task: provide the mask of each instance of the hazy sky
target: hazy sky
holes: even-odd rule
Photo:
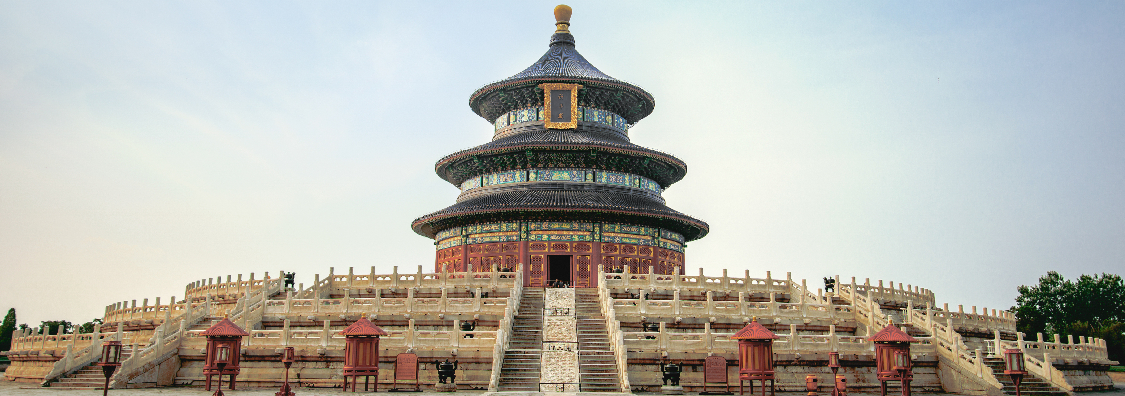
[[[0,309],[16,306],[21,323],[53,319],[85,321],[102,315],[105,304],[128,299],[182,297],[185,283],[204,277],[292,269],[305,284],[334,265],[337,272],[433,268],[434,245],[410,230],[412,219],[452,204],[459,190],[434,175],[433,164],[444,155],[488,141],[493,129],[466,106],[470,94],[482,85],[518,73],[547,51],[555,2],[486,3],[217,1],[2,1],[0,15]],[[1051,269],[1069,276],[1125,270],[1125,2],[593,2],[577,1],[571,26],[580,52],[605,73],[641,86],[656,96],[656,111],[629,131],[635,143],[676,155],[689,165],[688,176],[664,193],[670,207],[710,223],[712,233],[687,247],[688,272],[742,274],[815,279],[832,274],[893,280],[933,289],[939,303],[1011,307],[1019,284],[1030,284]]]

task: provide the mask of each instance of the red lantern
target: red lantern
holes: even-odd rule
[[[881,384],[881,395],[886,396],[887,381],[901,381],[903,396],[909,396],[909,384],[912,377],[910,355],[910,343],[919,341],[891,324],[867,339],[875,343],[875,347],[877,370],[877,378]]]
[[[97,365],[102,367],[103,373],[105,377],[105,385],[103,389],[103,396],[108,394],[109,381],[116,369],[121,366],[121,362],[120,358],[122,346],[121,341],[107,341],[103,344],[101,360]]]
[[[770,383],[771,395],[775,392],[774,385],[775,375],[772,348],[772,342],[779,337],[760,324],[755,320],[733,335],[731,339],[738,340],[739,346],[739,370],[740,394],[743,394],[743,381],[750,381],[751,393],[753,389],[753,381],[758,380],[762,382],[762,395],[765,395],[766,380]]]
[[[351,378],[352,391],[355,392],[359,376],[365,377],[365,393],[369,387],[370,376],[376,376],[375,389],[377,391],[379,354],[379,337],[389,334],[366,318],[361,318],[340,333],[345,336],[345,359],[343,371],[344,381],[344,391],[348,390],[348,379]]]
[[[207,353],[203,373],[206,378],[206,390],[210,390],[211,377],[218,375],[220,383],[220,389],[216,394],[221,395],[221,383],[223,375],[230,375],[230,389],[234,390],[237,376],[240,371],[241,338],[250,335],[225,317],[224,319],[212,326],[202,333],[207,339]]]
[[[1015,386],[1017,396],[1021,396],[1020,386],[1022,381],[1022,377],[1027,374],[1024,365],[1024,355],[1021,349],[1005,349],[1004,351],[1005,369],[1004,374],[1010,375]]]

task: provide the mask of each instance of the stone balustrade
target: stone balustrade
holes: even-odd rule
[[[271,316],[322,314],[348,314],[386,313],[409,314],[430,313],[437,314],[461,312],[479,314],[503,315],[507,302],[507,298],[482,298],[480,293],[476,293],[477,297],[471,298],[414,298],[412,289],[408,289],[411,296],[404,298],[355,298],[349,297],[330,299],[300,299],[288,298],[284,300],[271,300],[266,303],[265,314]]]
[[[406,328],[383,327],[389,335],[380,337],[380,348],[402,351],[410,349],[416,350],[447,351],[451,348],[456,349],[471,349],[491,352],[497,339],[498,331],[492,330],[460,331],[456,323],[450,330],[417,330],[413,319]],[[249,336],[244,338],[244,350],[248,351],[252,348],[272,348],[295,347],[299,349],[326,350],[344,350],[345,337],[339,334],[342,328],[330,326],[327,320],[322,328],[312,329],[305,327],[291,328],[287,319],[283,329],[248,330]],[[207,338],[202,335],[203,329],[188,331],[181,347],[201,350],[205,348]]]
[[[851,291],[874,299],[879,302],[888,302],[900,305],[909,303],[918,304],[925,306],[933,306],[936,300],[933,292],[927,289],[916,286],[899,284],[895,289],[895,281],[889,281],[887,287],[884,287],[884,280],[878,280],[876,285],[872,285],[870,278],[867,278],[863,284],[856,284],[856,277],[852,277],[850,284],[841,284],[837,276],[836,283],[843,294],[843,288],[847,288]]]
[[[1026,354],[1051,363],[1057,362],[1066,364],[1091,363],[1109,364],[1107,345],[1104,339],[1080,336],[1076,340],[1073,335],[1068,335],[1063,343],[1059,334],[1054,334],[1053,341],[1045,341],[1043,333],[1037,333],[1037,341],[1024,340],[1024,333],[1018,333],[1016,342],[998,341],[1002,348],[1019,348]],[[995,339],[990,342],[996,343]]]
[[[45,334],[45,328],[37,332],[32,329],[18,330],[14,331],[10,350],[3,353],[9,356],[39,356],[45,359],[53,355],[55,359],[63,357],[66,349],[82,349],[94,343],[107,335],[116,334],[112,332],[100,332],[98,325],[93,333],[89,333]],[[128,345],[136,344],[141,345],[147,344],[144,336],[135,332],[125,332],[123,338],[123,344]]]
[[[648,267],[649,273],[645,274],[630,273],[630,267],[626,266],[623,273],[602,273],[601,278],[606,287],[612,289],[688,290],[732,292],[737,291],[752,293],[789,293],[791,281],[789,272],[786,279],[773,279],[767,270],[765,278],[751,278],[747,269],[744,277],[740,278],[728,276],[727,270],[723,269],[723,276],[719,277],[705,276],[701,267],[698,276],[692,275],[665,275],[652,273],[652,268]]]
[[[802,302],[794,303],[785,303],[777,302],[773,293],[770,294],[770,301],[766,302],[748,301],[745,292],[739,292],[739,301],[714,301],[711,292],[707,292],[705,301],[681,300],[679,290],[674,291],[672,300],[651,300],[646,298],[647,292],[641,289],[637,299],[613,299],[612,304],[615,312],[620,315],[658,316],[671,317],[711,317],[734,318],[767,317],[788,318],[811,318],[833,320],[855,320],[855,314],[853,306]]]
[[[185,288],[185,299],[192,301],[201,301],[209,297],[213,300],[219,301],[239,298],[269,284],[271,277],[267,271],[263,279],[255,279],[255,273],[249,273],[248,280],[243,280],[243,275],[238,273],[237,277],[228,274],[224,283],[223,277],[209,278],[189,283]],[[279,271],[279,279],[283,275],[283,271]]]
[[[972,330],[990,333],[994,330],[999,330],[1013,334],[1016,330],[1016,320],[1015,315],[1007,311],[992,309],[990,314],[989,308],[984,308],[982,312],[978,314],[976,305],[971,307],[971,312],[964,312],[963,305],[959,305],[956,312],[949,310],[949,303],[943,304],[943,310],[933,310],[927,309],[925,314],[932,317],[935,322],[952,325],[954,329]]]
[[[712,331],[709,323],[705,323],[704,332],[673,332],[668,330],[665,323],[661,321],[659,331],[639,332],[623,332],[622,336],[627,351],[633,352],[690,353],[725,354],[737,354],[737,341],[730,338],[734,333]],[[796,324],[791,324],[789,333],[778,334],[780,338],[774,341],[773,350],[778,353],[821,353],[836,352],[859,355],[873,355],[875,346],[863,336],[838,335],[835,331],[835,326],[831,326],[828,334],[798,334]],[[936,354],[935,344],[932,337],[917,337],[920,342],[911,346],[912,354]]]

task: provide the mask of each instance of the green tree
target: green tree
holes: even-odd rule
[[[7,351],[11,349],[12,334],[16,327],[16,312],[14,308],[10,308],[2,323],[0,323],[0,351]]]
[[[1125,356],[1125,281],[1118,275],[1104,273],[1099,275],[1082,275],[1075,281],[1068,280],[1052,270],[1039,279],[1039,284],[1032,286],[1019,286],[1015,306],[1011,309],[1017,316],[1017,330],[1029,335],[1037,333],[1094,337],[1106,340],[1111,360],[1121,361]]]
[[[78,327],[77,333],[92,333],[94,330],[95,324],[100,324],[104,322],[99,318],[96,318],[91,321],[85,323]]]
[[[69,333],[73,327],[73,323],[65,320],[61,320],[57,321],[42,321],[41,327],[47,329],[46,334],[51,335],[62,334]]]

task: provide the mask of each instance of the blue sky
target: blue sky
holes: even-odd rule
[[[15,306],[23,323],[50,319],[89,320],[113,301],[182,295],[188,281],[227,274],[291,270],[305,283],[329,267],[432,269],[433,242],[410,231],[410,220],[453,203],[458,190],[433,174],[433,163],[446,154],[489,141],[492,127],[469,110],[466,100],[477,87],[519,72],[547,50],[555,2],[84,2],[0,1],[0,258],[0,308]],[[688,245],[688,266],[717,276],[722,271],[814,279],[835,274],[908,283],[933,289],[940,302],[1001,308],[1012,305],[1017,285],[1031,283],[1051,269],[1071,278],[1084,273],[1121,272],[1125,258],[1125,33],[1123,3],[883,2],[571,2],[578,51],[605,73],[648,89],[657,99],[656,111],[630,130],[635,143],[673,154],[689,163],[688,176],[664,192],[670,207],[711,223],[711,235]]]

